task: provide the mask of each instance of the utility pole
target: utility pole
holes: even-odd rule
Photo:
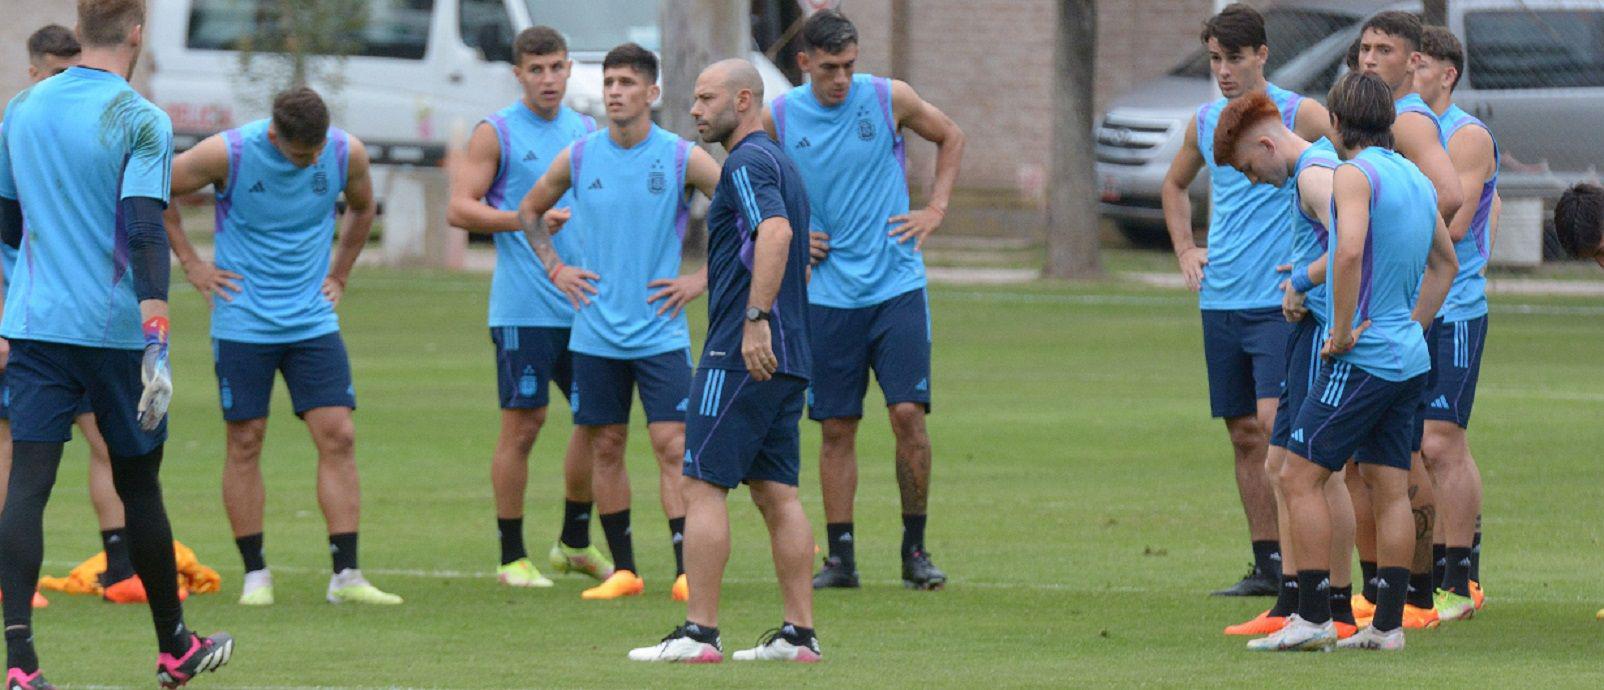
[[[1053,92],[1053,150],[1048,202],[1047,258],[1044,277],[1063,279],[1093,278],[1100,275],[1098,194],[1094,180],[1093,122],[1096,42],[1096,0],[1059,0],[1054,57],[1055,68],[1051,76]]]

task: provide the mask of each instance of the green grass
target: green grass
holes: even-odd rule
[[[322,602],[329,560],[314,495],[312,448],[280,385],[263,461],[269,487],[267,546],[280,604],[265,610],[236,607],[241,571],[218,496],[223,437],[200,298],[175,288],[175,397],[164,481],[177,535],[225,575],[223,593],[190,599],[188,620],[202,631],[229,629],[240,641],[236,661],[197,687],[749,687],[799,683],[832,687],[1131,686],[1348,686],[1387,679],[1408,687],[1445,684],[1597,687],[1604,679],[1604,626],[1591,616],[1604,599],[1599,572],[1604,521],[1598,439],[1604,399],[1598,380],[1604,308],[1577,301],[1527,300],[1532,309],[1495,311],[1472,438],[1486,481],[1486,610],[1475,621],[1412,636],[1403,655],[1252,655],[1218,629],[1260,611],[1266,602],[1211,599],[1204,593],[1235,580],[1250,557],[1222,425],[1208,416],[1197,310],[1189,294],[1103,286],[934,289],[936,413],[930,422],[936,458],[929,545],[953,581],[944,593],[908,593],[898,583],[898,505],[885,416],[869,414],[861,432],[862,480],[857,508],[863,590],[820,594],[815,611],[828,662],[814,668],[633,666],[622,657],[627,648],[654,642],[684,615],[667,597],[672,565],[643,428],[633,428],[630,455],[635,490],[636,542],[649,595],[624,602],[580,602],[581,581],[564,579],[551,591],[508,591],[488,577],[497,556],[487,467],[497,428],[491,346],[484,325],[486,277],[365,270],[356,275],[341,311],[359,396],[358,453],[364,478],[363,565],[375,583],[408,597],[406,606],[390,609],[332,607]],[[150,686],[153,648],[146,610],[58,594],[36,618],[39,649],[51,678],[69,686]],[[779,606],[760,520],[742,491],[731,500],[735,547],[722,609],[726,646],[737,649],[779,621]],[[47,520],[47,572],[58,574],[98,549],[79,445],[72,443]],[[528,519],[531,548],[542,553],[557,531],[561,508],[559,459],[569,422],[559,405],[534,452]],[[816,477],[817,430],[805,422],[803,495],[818,536],[823,532]]]

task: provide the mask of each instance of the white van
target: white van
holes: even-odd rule
[[[449,142],[463,140],[476,122],[522,96],[508,69],[511,38],[520,30],[539,22],[560,29],[567,37],[575,67],[566,96],[571,107],[602,118],[601,61],[607,50],[629,40],[658,51],[660,0],[366,0],[353,4],[366,10],[366,17],[332,19],[352,22],[345,59],[317,58],[314,71],[313,85],[328,99],[336,123],[365,141],[376,163],[432,165],[439,162]],[[176,147],[182,150],[211,134],[267,116],[271,88],[242,77],[240,49],[258,37],[270,35],[277,25],[280,0],[152,0],[146,53],[154,64],[150,96],[173,117]],[[763,75],[767,94],[779,95],[792,86],[778,69],[759,52],[750,55]]]

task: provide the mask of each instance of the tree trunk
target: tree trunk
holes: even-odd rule
[[[1046,277],[1064,279],[1094,278],[1100,275],[1098,195],[1095,183],[1093,141],[1094,69],[1096,49],[1096,0],[1059,0],[1053,75],[1053,135],[1052,172],[1049,185]]]
[[[1447,0],[1423,0],[1423,20],[1425,24],[1442,26],[1447,24]]]
[[[663,67],[661,123],[663,127],[683,137],[695,140],[695,124],[689,113],[692,104],[695,80],[703,68],[719,60],[734,57],[746,57],[750,51],[750,0],[677,0],[663,3],[661,13],[662,39],[661,63]]]

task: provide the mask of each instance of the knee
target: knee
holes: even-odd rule
[[[898,443],[928,446],[928,437],[925,422],[925,412],[921,405],[911,403],[900,403],[889,407],[890,422]]]
[[[315,433],[315,442],[324,461],[342,461],[351,459],[354,453],[354,423],[348,417],[339,421],[320,426]]]
[[[627,441],[626,433],[622,427],[603,427],[592,431],[590,441],[593,457],[598,464],[607,464],[622,463]]]
[[[821,447],[826,455],[835,455],[849,451],[855,443],[856,429],[856,420],[825,420],[821,425]]]
[[[546,410],[542,408],[524,413],[508,416],[504,429],[504,437],[517,449],[525,455],[531,450],[546,420]]]
[[[227,432],[228,462],[238,464],[242,463],[249,464],[255,463],[259,458],[262,447],[265,427],[253,422],[230,424]]]
[[[1263,428],[1256,418],[1250,417],[1245,417],[1233,420],[1227,424],[1230,442],[1240,455],[1254,451],[1264,447],[1267,443],[1267,438]]]
[[[1450,434],[1434,430],[1429,430],[1422,436],[1421,453],[1430,470],[1436,471],[1439,467],[1453,463],[1454,456],[1455,441]]]

